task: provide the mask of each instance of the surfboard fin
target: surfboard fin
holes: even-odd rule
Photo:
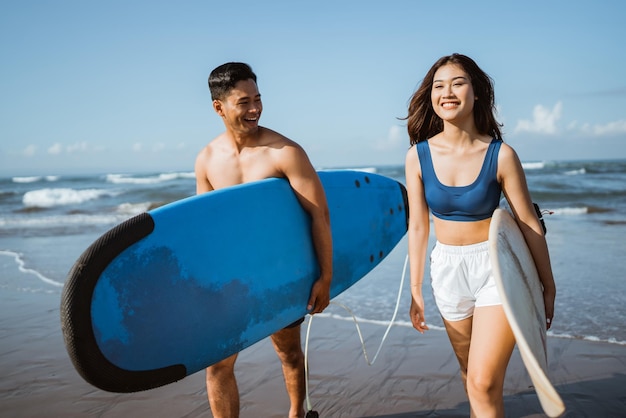
[[[538,204],[537,203],[533,203],[534,208],[542,227],[544,234],[544,236],[547,232],[547,230],[544,219],[543,218],[543,213]]]

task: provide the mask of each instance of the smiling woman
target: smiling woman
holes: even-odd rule
[[[431,67],[409,103],[408,130],[411,146],[406,156],[406,178],[410,212],[408,232],[412,298],[410,316],[415,329],[422,333],[429,329],[426,325],[424,299],[422,292],[429,235],[431,212],[437,241],[430,258],[430,271],[433,294],[458,361],[473,415],[504,417],[503,387],[506,369],[515,345],[515,339],[503,310],[502,299],[496,288],[490,260],[488,242],[491,219],[503,193],[512,208],[537,266],[545,300],[545,317],[552,320],[556,290],[545,238],[531,200],[522,166],[514,150],[502,141],[500,126],[495,118],[494,88],[491,78],[469,57],[458,53],[441,58]]]

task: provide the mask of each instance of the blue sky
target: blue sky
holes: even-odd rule
[[[285,1],[57,1],[3,1],[0,8],[0,176],[78,173],[192,171],[195,154],[224,127],[213,111],[206,82],[210,70],[227,61],[247,61],[256,71],[265,109],[260,123],[301,143],[317,168],[403,164],[408,142],[404,120],[409,97],[436,59],[456,51],[471,56],[495,81],[499,120],[504,123],[505,138],[525,161],[626,158],[626,1],[421,1],[351,1],[347,0]]]

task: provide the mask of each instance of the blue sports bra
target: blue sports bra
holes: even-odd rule
[[[456,187],[446,186],[439,181],[434,170],[428,141],[419,141],[416,147],[420,163],[426,201],[433,215],[438,218],[445,220],[468,222],[489,219],[499,204],[501,193],[501,186],[497,180],[497,167],[498,155],[502,140],[494,138],[489,146],[480,172],[476,180],[471,185]]]

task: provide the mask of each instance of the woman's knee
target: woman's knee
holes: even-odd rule
[[[470,370],[467,374],[467,378],[466,382],[468,394],[471,397],[479,399],[497,399],[501,397],[503,388],[503,382],[498,377],[489,375],[482,373],[472,373]]]

